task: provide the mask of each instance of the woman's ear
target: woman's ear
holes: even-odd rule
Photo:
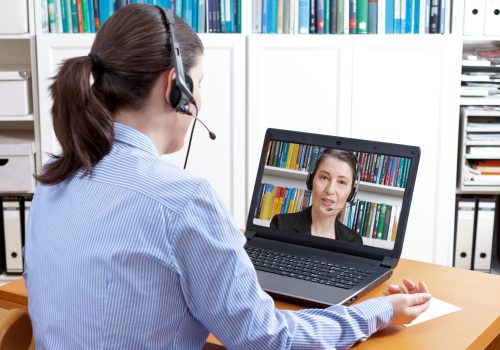
[[[165,71],[163,75],[162,79],[164,79],[165,93],[165,98],[167,102],[171,105],[171,94],[174,87],[176,75],[175,73],[175,69],[172,68],[172,69]]]

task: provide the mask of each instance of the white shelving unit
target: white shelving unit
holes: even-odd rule
[[[495,129],[485,123],[485,128],[476,127],[472,128],[467,127],[470,120],[480,124],[482,119],[484,121],[488,118],[498,119],[500,124],[500,110],[494,111],[493,107],[500,107],[500,95],[495,96],[475,97],[460,97],[459,104],[462,109],[457,115],[460,115],[460,127],[458,139],[459,149],[457,166],[458,170],[457,174],[456,195],[500,195],[500,181],[494,177],[488,178],[484,175],[471,180],[464,173],[466,163],[478,160],[491,160],[500,159],[500,140],[471,140],[466,137],[470,133],[474,133],[479,134],[483,133],[500,134],[500,128]],[[458,54],[462,60],[462,54],[466,52],[474,52],[475,49],[482,49],[495,47],[500,49],[500,35],[475,35],[473,36],[463,35],[464,19],[464,1],[459,1],[457,4],[458,17],[457,15],[457,33],[461,40]],[[500,66],[490,65],[492,66],[480,66],[463,68],[463,72],[476,70],[481,72],[490,71],[500,75]],[[470,154],[469,149],[472,147],[498,147],[499,152],[489,153],[476,153]],[[495,265],[498,269],[498,262],[492,259],[492,272],[495,273]],[[481,106],[486,106],[487,111],[480,111]],[[499,209],[496,207],[497,215]]]
[[[17,68],[29,70],[31,73],[31,87],[30,94],[32,98],[32,114],[21,116],[0,116],[0,143],[20,143],[33,142],[35,147],[36,172],[41,169],[40,149],[41,151],[38,103],[38,85],[36,77],[37,73],[36,48],[35,11],[35,1],[28,1],[28,24],[29,32],[24,34],[4,34],[0,33],[0,69],[10,69]],[[22,275],[12,275],[0,274],[0,285],[22,278]]]
[[[455,185],[457,150],[459,89],[462,36],[457,30],[463,16],[459,6],[453,8],[453,34],[443,35],[283,35],[253,34],[251,30],[252,1],[242,1],[242,34],[200,34],[205,46],[205,74],[203,106],[200,116],[217,135],[217,141],[211,142],[203,129],[197,129],[188,166],[189,170],[208,178],[234,217],[237,225],[244,228],[265,130],[272,127],[416,145],[423,148],[402,257],[450,265],[452,261]],[[58,151],[58,146],[53,134],[50,113],[51,101],[47,93],[49,78],[63,59],[77,55],[88,55],[94,34],[42,34],[40,1],[31,0],[36,20],[34,47],[38,69],[34,70],[34,84],[40,103],[39,117],[35,112],[33,121],[37,134],[38,150],[46,161],[46,152]],[[183,162],[184,150],[168,158],[179,164]]]
[[[462,107],[461,114],[460,134],[459,138],[461,142],[459,156],[458,188],[459,194],[500,194],[500,176],[493,176],[489,178],[485,176],[477,177],[473,180],[468,179],[464,175],[465,164],[469,161],[480,160],[500,160],[500,105],[498,109],[484,110],[479,107]],[[470,135],[478,135],[475,137],[481,137],[481,135],[494,135],[498,134],[498,140],[469,141]],[[488,152],[473,154],[469,153],[471,147],[488,147]],[[491,152],[490,148],[494,149],[498,147],[498,152]],[[472,127],[470,123],[474,123]]]

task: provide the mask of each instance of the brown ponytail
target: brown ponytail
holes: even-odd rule
[[[62,152],[45,165],[41,175],[37,176],[37,180],[48,185],[60,183],[82,169],[88,175],[94,166],[111,150],[114,137],[113,116],[117,111],[127,108],[137,110],[143,107],[155,82],[164,71],[173,67],[169,43],[170,37],[159,9],[153,6],[138,4],[123,7],[112,15],[104,24],[97,33],[89,56],[73,58],[64,61],[50,88],[53,100],[52,113],[55,134],[62,148]],[[198,62],[199,58],[203,53],[203,46],[199,38],[186,23],[176,16],[174,28],[183,58],[184,71],[189,72]]]

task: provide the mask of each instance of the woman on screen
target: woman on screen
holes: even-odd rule
[[[270,227],[321,237],[362,244],[362,238],[346,226],[341,223],[339,219],[340,213],[353,202],[357,188],[357,159],[353,154],[347,151],[335,149],[326,149],[318,158],[308,176],[306,183],[308,189],[312,191],[312,205],[301,212],[275,215],[271,221]]]

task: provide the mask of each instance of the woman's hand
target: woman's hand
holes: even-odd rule
[[[389,285],[388,288],[382,293],[386,296],[390,296],[389,295],[401,293],[406,294],[425,293],[429,293],[429,292],[428,288],[424,282],[419,282],[417,286],[412,280],[405,278],[403,281],[405,288],[402,287],[397,285]]]
[[[393,308],[393,316],[391,320],[391,325],[398,325],[410,323],[412,321],[422,313],[427,310],[430,304],[431,295],[429,294],[429,290],[424,282],[419,282],[417,286],[413,281],[407,279],[403,280],[404,287],[396,285],[391,285],[382,293],[387,297]]]

